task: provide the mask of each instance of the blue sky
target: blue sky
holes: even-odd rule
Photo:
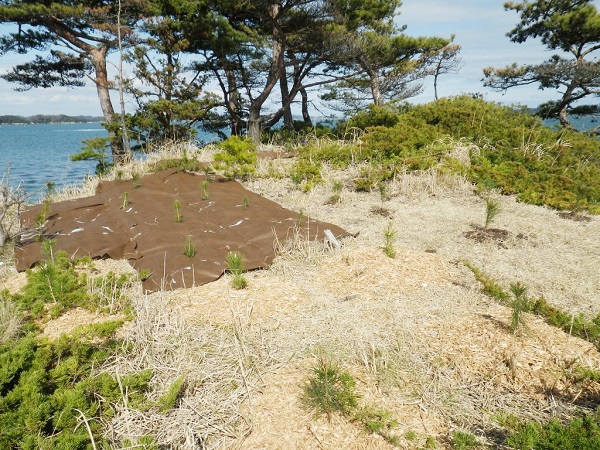
[[[404,0],[396,23],[407,25],[406,34],[417,36],[432,36],[449,37],[455,33],[455,43],[462,46],[461,56],[464,65],[457,75],[442,75],[438,81],[439,96],[457,95],[463,93],[482,93],[486,99],[509,104],[518,103],[533,107],[557,96],[554,91],[539,91],[536,86],[514,88],[503,94],[483,87],[481,80],[483,68],[489,66],[502,67],[513,62],[526,63],[537,63],[549,58],[551,54],[537,41],[514,45],[505,34],[518,23],[518,14],[512,11],[504,11],[502,0]],[[30,115],[35,114],[101,115],[95,90],[91,85],[81,88],[71,89],[63,88],[37,89],[24,92],[15,92],[12,86],[0,79],[0,114]],[[0,72],[4,72],[15,64],[24,61],[23,56],[10,54],[0,57]],[[432,80],[426,79],[424,92],[409,101],[417,103],[427,102],[434,99]],[[6,32],[7,27],[0,27],[0,33]]]

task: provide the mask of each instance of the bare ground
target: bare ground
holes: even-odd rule
[[[147,295],[135,295],[137,318],[123,332],[135,356],[117,359],[105,370],[121,374],[150,367],[155,371],[153,398],[159,398],[181,374],[187,380],[177,408],[165,413],[140,413],[123,406],[106,432],[120,439],[155,434],[163,444],[173,448],[312,449],[382,449],[394,447],[379,436],[366,433],[358,423],[339,416],[316,417],[301,403],[302,388],[319,356],[338,360],[356,379],[361,404],[387,410],[399,425],[392,431],[399,439],[399,448],[423,448],[427,438],[435,438],[439,448],[449,448],[449,437],[454,429],[466,430],[489,444],[503,440],[502,419],[508,414],[535,420],[569,416],[577,406],[599,405],[600,384],[576,378],[577,369],[600,367],[600,355],[594,346],[544,323],[541,319],[526,315],[526,328],[514,335],[509,330],[511,311],[485,296],[463,261],[469,261],[506,287],[517,280],[527,286],[529,296],[544,296],[550,303],[566,311],[591,317],[600,313],[600,285],[598,281],[600,220],[578,221],[563,218],[550,209],[517,203],[514,198],[496,196],[503,209],[492,227],[508,232],[502,239],[469,239],[464,233],[482,228],[485,204],[465,180],[429,173],[399,176],[388,186],[389,199],[382,201],[379,192],[359,193],[344,188],[339,204],[327,204],[332,191],[328,183],[304,194],[287,179],[255,178],[245,187],[306,215],[336,224],[359,236],[343,240],[341,249],[299,240],[283,249],[271,269],[247,274],[248,289],[232,290],[229,275],[205,286]],[[390,222],[397,232],[395,259],[383,255],[384,230]],[[344,181],[348,188],[358,167],[342,172],[327,169],[325,179]],[[14,289],[14,272],[4,268],[0,281]],[[269,163],[270,169],[291,164],[287,159]],[[209,159],[210,151],[198,156]]]

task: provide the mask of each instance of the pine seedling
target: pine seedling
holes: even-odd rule
[[[128,207],[129,203],[129,194],[128,192],[124,192],[122,195],[122,209],[124,210]]]
[[[384,242],[383,253],[390,258],[394,259],[396,256],[396,251],[394,247],[395,240],[396,238],[397,232],[393,226],[392,222],[390,221],[384,231]]]
[[[325,358],[320,358],[317,364],[312,370],[313,374],[305,385],[302,399],[307,406],[317,415],[325,414],[330,421],[333,413],[337,412],[343,415],[349,415],[357,408],[359,395],[355,393],[355,381],[351,374],[344,370],[337,364]]]
[[[341,194],[344,185],[342,181],[338,180],[333,180],[332,185],[332,189],[333,193],[331,197],[329,199],[327,203],[331,204],[335,204],[340,203],[341,199]]]
[[[173,203],[173,208],[175,212],[175,218],[176,222],[180,223],[183,222],[183,217],[181,214],[181,202],[177,199],[175,199]]]
[[[132,176],[132,183],[134,188],[138,188],[141,187],[140,175],[137,173],[133,173]]]
[[[35,222],[38,229],[41,233],[41,230],[44,226],[47,220],[47,218],[50,208],[51,203],[49,199],[45,199],[40,209],[40,212],[36,215]]]
[[[528,308],[526,295],[526,287],[520,283],[513,283],[509,286],[514,297],[514,299],[511,304],[512,310],[511,323],[509,328],[512,334],[516,334],[521,329],[525,328],[524,313]]]
[[[202,198],[203,200],[207,200],[209,199],[209,195],[208,190],[209,181],[205,179],[200,184],[200,185],[202,192]]]
[[[242,253],[238,251],[232,251],[227,254],[226,258],[226,262],[229,272],[233,275],[232,284],[233,287],[238,290],[243,289],[247,286],[247,281],[243,274],[244,270],[244,257]]]
[[[249,208],[249,199],[247,195],[244,195],[243,200],[243,209],[245,210]]]
[[[297,229],[301,228],[305,217],[304,213],[301,209],[298,213],[297,219],[296,220],[296,224],[295,224]]]
[[[389,200],[389,193],[386,184],[382,182],[380,182],[378,186],[382,207],[385,202],[385,201]]]
[[[490,198],[485,198],[486,209],[485,210],[485,216],[484,229],[487,229],[489,226],[495,219],[499,214],[501,212],[501,208],[499,202]]]
[[[192,235],[188,235],[186,239],[186,241],[184,249],[184,255],[185,255],[191,258],[196,254],[196,249],[192,239]]]

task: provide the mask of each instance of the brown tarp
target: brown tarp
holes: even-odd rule
[[[239,183],[216,176],[207,176],[172,169],[145,176],[139,180],[139,186],[135,186],[132,180],[100,182],[94,196],[53,203],[49,206],[43,231],[29,233],[16,248],[17,270],[24,271],[43,258],[39,236],[56,240],[55,250],[65,250],[71,257],[126,259],[139,271],[147,269],[152,275],[142,283],[147,291],[202,285],[218,278],[227,270],[225,259],[228,252],[236,250],[244,254],[246,270],[268,267],[275,256],[275,240],[283,243],[298,233],[311,240],[324,238],[324,230],[329,229],[335,237],[348,236],[346,231],[332,224],[308,219],[242,187]],[[33,205],[20,216],[24,229],[34,229],[36,219],[42,211],[42,205]],[[189,238],[193,243],[197,253],[192,257],[186,256],[183,251]],[[181,221],[176,220],[175,201],[179,201]],[[207,179],[206,196],[202,183]]]

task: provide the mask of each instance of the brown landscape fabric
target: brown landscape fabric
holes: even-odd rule
[[[64,250],[72,257],[127,259],[137,271],[150,270],[151,276],[143,282],[144,289],[150,291],[202,285],[220,277],[226,269],[225,257],[229,251],[240,251],[245,257],[245,269],[249,270],[267,267],[275,257],[275,242],[284,243],[298,232],[312,240],[325,238],[324,231],[329,228],[335,237],[349,236],[348,232],[334,225],[309,219],[296,212],[285,209],[276,203],[243,188],[239,183],[216,176],[199,175],[174,169],[170,169],[139,178],[136,186],[132,180],[100,182],[94,196],[59,202],[51,204],[46,214],[46,222],[41,233],[43,239],[56,239],[55,250]],[[16,250],[17,270],[24,271],[43,259],[39,236],[40,232],[36,231],[24,237]],[[42,205],[33,205],[20,216],[24,229],[35,229],[36,219],[42,211]],[[197,253],[192,257],[185,256],[184,251],[188,238],[193,244]],[[181,222],[176,220],[175,200],[180,203]],[[208,179],[205,196],[202,183]]]

